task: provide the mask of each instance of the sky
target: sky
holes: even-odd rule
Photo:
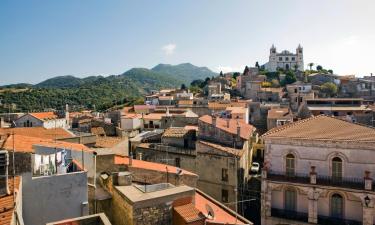
[[[271,45],[275,44],[277,51],[287,50],[294,51],[300,43],[304,49],[304,61],[305,65],[311,62],[318,64],[339,74],[354,74],[358,76],[368,75],[375,72],[375,0],[311,0],[257,0],[224,0],[209,1],[197,0],[168,0],[160,1],[140,0],[134,1],[118,0],[72,0],[56,1],[34,0],[0,0],[0,85],[15,83],[37,83],[54,76],[69,75],[80,77],[95,75],[103,75],[120,74],[134,67],[142,67],[151,68],[160,63],[176,64],[188,62],[198,66],[206,66],[214,71],[242,71],[245,65],[254,66],[256,61],[262,64],[267,62]]]

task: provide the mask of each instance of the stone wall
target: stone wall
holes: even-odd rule
[[[172,224],[172,210],[169,208],[172,206],[165,204],[158,204],[160,205],[155,205],[153,206],[135,209],[133,213],[133,223],[136,225],[168,225]]]

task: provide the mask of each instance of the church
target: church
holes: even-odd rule
[[[279,53],[276,50],[276,48],[273,44],[270,49],[270,53],[269,60],[264,66],[267,71],[272,72],[276,72],[278,68],[281,68],[287,70],[291,69],[292,70],[304,71],[303,53],[303,49],[300,44],[298,46],[295,53],[290,52],[287,50],[283,50],[283,51]]]

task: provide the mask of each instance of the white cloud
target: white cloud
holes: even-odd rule
[[[176,46],[176,44],[171,43],[166,45],[165,44],[162,48],[162,51],[167,55],[171,55],[175,52]]]

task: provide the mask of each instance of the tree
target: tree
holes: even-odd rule
[[[243,74],[246,75],[248,74],[250,70],[249,70],[248,66],[245,66],[245,68]]]
[[[328,97],[334,97],[337,93],[338,89],[336,85],[337,84],[335,84],[331,82],[327,82],[322,85],[321,84],[320,91],[323,93]]]
[[[222,71],[220,71],[220,75],[219,73],[220,77],[223,77],[224,76]]]
[[[284,82],[284,84],[290,84],[296,82],[296,80],[297,80],[295,75],[292,71],[288,71],[286,74]]]
[[[329,68],[328,73],[333,74],[333,70],[331,68],[330,70]]]
[[[298,70],[298,66],[299,65],[295,64],[292,66],[294,67],[294,71],[297,71]]]
[[[199,87],[205,82],[203,80],[199,79],[197,80],[193,80],[190,84],[190,86],[195,86]]]
[[[314,65],[315,64],[311,62],[312,63],[310,63],[307,65],[311,68],[309,69],[312,70],[312,68]]]
[[[238,72],[234,72],[232,77],[235,79],[239,76],[240,76],[240,73]]]
[[[181,84],[180,90],[181,89],[182,90],[186,90],[187,88],[185,84]]]
[[[255,64],[255,68],[256,66],[259,70],[260,67],[259,62],[258,64],[258,60]]]
[[[316,70],[318,71],[322,71],[323,69],[324,68],[320,65],[317,65]]]

